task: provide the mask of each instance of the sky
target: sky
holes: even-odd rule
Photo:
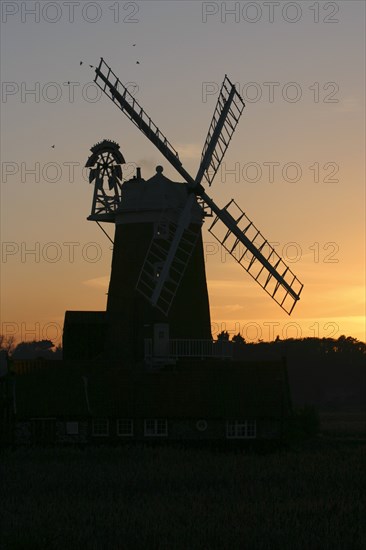
[[[209,194],[221,208],[233,198],[304,284],[301,298],[290,318],[231,257],[225,257],[204,223],[203,236],[213,335],[225,329],[231,334],[239,332],[249,341],[312,336],[337,338],[343,334],[365,341],[365,6],[363,1],[234,2],[164,1],[29,1],[2,1],[1,8],[1,278],[0,332],[20,340],[49,339],[60,342],[65,310],[105,310],[111,260],[110,243],[94,222],[87,221],[94,192],[83,169],[91,146],[105,138],[117,141],[126,160],[125,177],[133,176],[134,167],[139,165],[146,180],[154,174],[156,164],[164,165],[164,174],[176,181],[182,180],[159,152],[115,106],[94,87],[94,67],[102,56],[126,85],[135,84],[135,97],[178,151],[187,171],[195,176],[222,80],[227,73],[247,105]]]

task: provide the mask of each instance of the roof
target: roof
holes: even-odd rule
[[[106,311],[71,311],[69,310],[65,312],[65,323],[96,324],[106,324]]]
[[[282,362],[229,362],[201,361],[186,363],[158,371],[134,370],[125,366],[86,362],[67,363],[63,361],[44,361],[42,365],[16,376],[16,404],[18,417],[86,416],[90,414],[97,417],[204,417],[213,418],[264,417],[281,417],[290,404],[289,400],[286,369]]]

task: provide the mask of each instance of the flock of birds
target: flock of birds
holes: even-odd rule
[[[84,61],[80,61],[79,64],[80,66],[84,64]],[[93,65],[89,64],[90,69],[91,68],[96,68]],[[51,148],[55,149],[55,144],[51,146]],[[140,63],[141,62],[137,60],[136,63],[137,64],[139,65]],[[133,47],[137,46],[135,45],[137,44],[132,44]],[[69,80],[67,84],[70,85],[70,81]],[[133,86],[136,87],[136,85]]]

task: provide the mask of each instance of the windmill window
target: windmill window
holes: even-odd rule
[[[159,262],[159,263],[154,264],[154,274],[155,278],[159,278],[161,274],[164,264],[163,262]]]
[[[207,421],[203,419],[196,421],[196,426],[197,430],[201,431],[205,431],[207,429],[208,425]]]
[[[119,419],[117,422],[117,432],[118,436],[133,436],[133,420],[131,419]]]
[[[154,237],[158,239],[162,239],[167,240],[169,236],[169,224],[166,222],[156,222],[154,225]]]
[[[108,436],[109,434],[109,421],[106,419],[94,419],[92,423],[92,432],[93,436]]]
[[[235,421],[228,421],[226,425],[226,438],[256,438],[256,421],[252,420],[250,421],[246,420],[246,421],[237,420]]]
[[[168,432],[167,419],[144,419],[144,436],[167,436]]]
[[[79,433],[79,422],[66,422],[66,434],[69,435],[78,435]]]

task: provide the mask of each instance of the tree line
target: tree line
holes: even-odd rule
[[[309,354],[321,356],[337,354],[338,356],[343,355],[350,355],[360,357],[366,355],[366,344],[359,340],[350,336],[341,335],[338,339],[330,338],[322,338],[310,337],[298,339],[290,338],[281,340],[278,335],[274,341],[267,342],[263,341],[255,342],[247,342],[239,332],[230,339],[230,335],[227,331],[223,331],[217,335],[217,341],[222,343],[229,342],[233,343],[237,352],[271,352],[283,355],[294,354],[298,355]],[[7,355],[13,359],[23,360],[29,360],[41,358],[48,359],[62,359],[62,345],[56,345],[50,340],[33,341],[16,343],[14,336],[5,336],[0,334],[0,351],[4,351]]]
[[[226,331],[222,331],[217,337],[218,342],[233,342],[236,348],[250,350],[270,351],[279,353],[290,352],[302,353],[303,352],[321,355],[334,354],[351,354],[361,356],[366,355],[366,343],[350,336],[341,335],[338,339],[328,338],[307,337],[298,339],[292,338],[281,340],[278,335],[274,341],[267,342],[260,340],[257,342],[246,342],[245,338],[239,333],[233,336],[230,341],[230,334]]]

